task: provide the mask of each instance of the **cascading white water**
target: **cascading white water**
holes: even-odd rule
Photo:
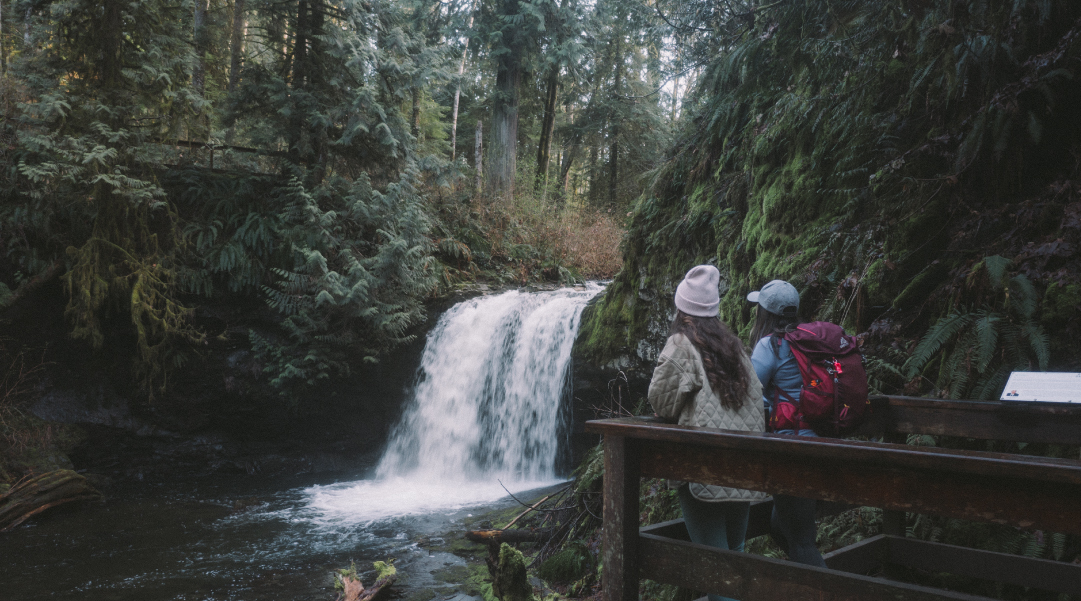
[[[496,477],[515,480],[552,479],[562,426],[561,402],[566,373],[583,306],[600,288],[584,290],[567,289],[544,293],[523,293],[515,291],[464,301],[446,312],[429,336],[423,355],[415,395],[393,433],[377,472],[379,477],[408,474],[445,480],[472,480]]]
[[[524,490],[556,481],[556,464],[566,426],[562,398],[566,385],[571,350],[585,304],[603,288],[591,283],[584,288],[535,293],[511,292],[467,300],[447,310],[427,337],[414,394],[392,434],[374,480],[309,489],[312,506],[329,518],[347,515],[365,521],[416,512],[427,512],[493,500],[505,494],[500,482],[512,490]]]

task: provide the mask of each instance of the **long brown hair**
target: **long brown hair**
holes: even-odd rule
[[[738,409],[743,406],[749,385],[749,379],[743,363],[744,353],[743,344],[731,331],[727,326],[716,317],[700,317],[692,316],[678,310],[671,325],[669,336],[679,333],[686,336],[700,353],[711,388],[726,409]]]
[[[761,305],[757,305],[756,318],[751,330],[749,338],[749,343],[752,348],[764,337],[769,336],[779,339],[786,333],[793,331],[800,322],[798,318],[789,318],[765,310]],[[770,346],[775,355],[779,355],[779,344],[773,343]]]

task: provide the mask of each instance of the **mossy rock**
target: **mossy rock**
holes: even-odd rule
[[[464,593],[474,596],[480,596],[486,601],[497,601],[492,589],[492,585],[487,568],[483,565],[479,564],[469,566],[469,575],[466,582],[462,588]]]
[[[523,554],[518,550],[503,542],[500,548],[496,572],[491,575],[493,580],[492,587],[493,593],[502,601],[534,601],[533,589],[529,581]]]
[[[376,573],[376,579],[379,580],[386,578],[396,577],[397,573],[396,567],[390,563],[381,561],[372,562]]]
[[[445,568],[432,572],[432,576],[436,581],[454,584],[458,584],[466,582],[470,576],[470,570],[468,566],[464,565],[453,565]]]

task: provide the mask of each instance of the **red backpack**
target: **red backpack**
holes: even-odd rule
[[[771,430],[793,429],[810,426],[820,434],[839,435],[859,426],[869,408],[867,377],[855,337],[846,335],[840,326],[827,322],[818,321],[800,325],[783,337],[788,342],[798,364],[803,383],[798,403],[778,388],[780,398],[776,399],[770,421]]]

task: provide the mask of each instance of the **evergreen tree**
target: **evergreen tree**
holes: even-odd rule
[[[102,321],[112,312],[127,316],[136,338],[138,376],[150,394],[164,386],[168,371],[180,358],[173,351],[178,343],[202,338],[188,323],[190,311],[177,300],[175,272],[179,239],[176,218],[155,175],[158,140],[175,135],[181,125],[201,114],[206,104],[190,89],[192,56],[184,26],[186,5],[155,0],[67,0],[40,8],[14,71],[26,83],[28,95],[37,101],[24,104],[19,132],[20,155],[17,165],[22,190],[6,203],[5,225],[11,228],[24,227],[42,237],[13,252],[24,269],[33,272],[43,261],[64,264],[63,279],[69,294],[67,313],[74,326],[72,334],[100,349],[109,333]]]

